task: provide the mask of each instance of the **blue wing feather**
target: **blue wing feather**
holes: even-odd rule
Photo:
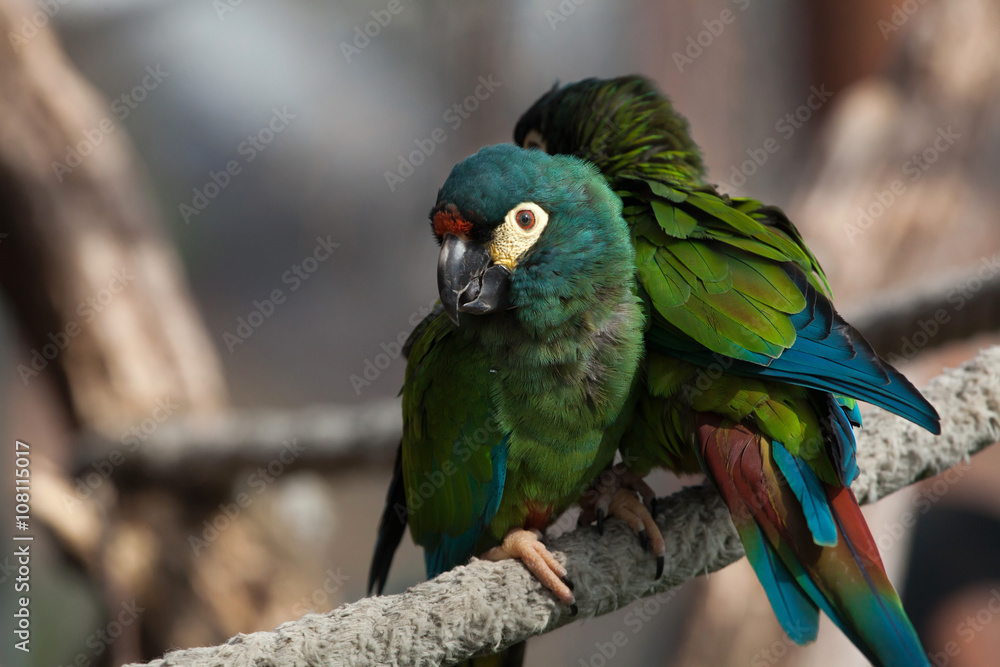
[[[936,434],[940,432],[939,418],[933,407],[906,378],[890,365],[882,361],[859,333],[837,314],[828,299],[814,288],[798,268],[788,263],[784,268],[806,297],[806,308],[789,318],[796,330],[796,341],[776,357],[748,352],[748,359],[726,358],[727,372],[748,377],[773,379],[836,394],[841,394],[866,401],[896,414]],[[650,348],[702,366],[711,366],[718,363],[718,355],[694,340],[661,326],[650,330],[647,340]],[[848,413],[849,418],[856,417],[856,407]]]
[[[858,476],[860,472],[856,457],[856,443],[851,420],[853,415],[857,415],[858,424],[860,424],[860,418],[856,402],[851,409],[843,405],[839,399],[830,394],[826,394],[825,399],[828,405],[826,412],[830,417],[829,421],[831,428],[826,430],[832,439],[832,446],[830,451],[836,464],[841,484],[848,487]],[[823,414],[824,410],[818,410],[818,414]]]
[[[507,467],[508,433],[499,444],[490,451],[492,476],[485,494],[486,503],[481,514],[470,528],[458,536],[440,535],[436,544],[431,548],[425,548],[425,564],[428,576],[432,578],[459,565],[466,563],[474,553],[475,547],[487,525],[496,515],[502,498]]]

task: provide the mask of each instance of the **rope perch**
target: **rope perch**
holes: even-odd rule
[[[150,663],[148,667],[263,667],[329,667],[343,665],[384,665],[419,666],[448,664],[479,654],[493,652],[576,620],[516,561],[495,563],[476,560],[398,595],[362,599],[324,614],[310,614],[270,631],[236,636],[223,645],[175,651]],[[591,527],[580,528],[548,542],[553,549],[562,553],[573,580],[581,619],[609,613],[642,597],[657,595],[660,603],[670,596],[669,590],[701,574],[716,571],[745,555],[721,498],[709,487],[691,487],[658,502],[662,512],[656,519],[667,541],[666,566],[662,579],[653,581],[654,563],[623,524],[611,520],[603,538]],[[1000,439],[1000,345],[934,379],[923,392],[942,414],[942,436],[936,437],[895,416],[873,408],[864,417],[865,427],[858,432],[858,458],[862,473],[852,487],[862,503],[872,502],[916,481],[938,474]]]

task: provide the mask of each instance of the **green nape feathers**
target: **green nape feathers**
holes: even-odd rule
[[[653,172],[660,180],[689,186],[702,184],[704,169],[700,150],[690,137],[688,123],[648,81],[641,77],[624,77],[613,80],[588,79],[563,88],[556,86],[522,115],[515,128],[515,143],[529,148],[538,146],[549,153],[575,155],[595,164],[607,178],[643,178]]]

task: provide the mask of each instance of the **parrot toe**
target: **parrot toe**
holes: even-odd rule
[[[558,562],[541,541],[541,532],[516,528],[510,530],[504,538],[500,546],[490,549],[480,557],[485,560],[496,561],[511,559],[518,559],[527,567],[529,571],[564,604],[571,607],[571,614],[576,616],[577,610],[573,593],[573,585],[564,566]]]
[[[652,553],[656,558],[656,579],[661,578],[665,564],[665,542],[653,517],[657,514],[656,495],[641,476],[627,470],[623,464],[617,464],[604,472],[580,500],[582,510],[579,520],[579,525],[587,525],[596,521],[598,532],[603,535],[605,518],[610,515],[628,523],[643,549]]]
[[[662,575],[662,567],[661,562],[664,558],[665,550],[665,542],[660,530],[648,509],[631,489],[621,488],[615,494],[610,505],[610,514],[626,522],[637,537],[644,550],[652,553],[657,559],[657,578]]]

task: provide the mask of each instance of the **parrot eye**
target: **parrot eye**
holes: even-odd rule
[[[534,213],[528,209],[523,209],[518,211],[515,218],[519,226],[526,231],[530,230],[534,227],[536,222]]]
[[[537,129],[533,129],[526,134],[523,144],[523,147],[527,149],[537,148],[543,151],[547,151],[547,143],[540,133]]]
[[[542,207],[533,202],[522,202],[509,210],[502,223],[494,230],[493,235],[487,246],[493,262],[504,266],[513,271],[519,259],[533,247],[548,223],[549,215]]]

